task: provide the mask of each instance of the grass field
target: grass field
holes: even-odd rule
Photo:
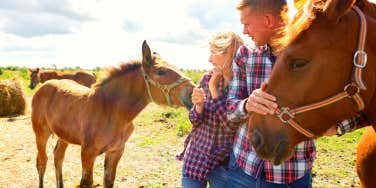
[[[181,162],[175,160],[175,155],[182,150],[184,140],[191,127],[186,110],[182,108],[176,109],[161,107],[151,103],[134,121],[136,128],[130,139],[126,144],[125,152],[118,166],[116,181],[116,187],[146,187],[150,188],[167,187],[180,187]],[[2,132],[0,136],[0,167],[3,171],[0,180],[0,187],[37,187],[37,172],[35,166],[35,160],[36,152],[33,132],[31,126],[29,110],[25,116],[0,118],[0,125]],[[326,137],[318,139],[317,150],[317,159],[314,164],[313,173],[313,187],[358,187],[359,183],[355,171],[356,144],[363,130],[359,130],[341,137]],[[78,184],[81,175],[80,150],[79,146],[69,146],[66,155],[63,172],[66,187],[72,187]],[[34,91],[26,89],[29,83],[26,68],[17,68],[13,70],[2,68],[0,79],[4,79],[17,76],[23,79],[29,102]],[[57,138],[53,138],[49,140],[48,151],[49,162],[47,168],[45,180],[46,187],[55,187],[55,177],[53,165],[53,149]],[[94,177],[96,186],[101,187],[103,174],[103,155],[96,160]],[[202,73],[198,71],[183,71],[197,83]]]

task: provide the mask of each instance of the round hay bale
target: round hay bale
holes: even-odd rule
[[[7,80],[0,80],[0,116],[17,115],[25,114],[26,104],[25,94],[22,82],[19,78],[15,77]]]

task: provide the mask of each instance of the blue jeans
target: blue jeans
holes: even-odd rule
[[[228,187],[233,188],[312,188],[312,175],[311,173],[307,173],[306,175],[290,184],[281,184],[269,183],[265,181],[265,177],[262,175],[258,178],[256,179],[253,177],[247,174],[238,166],[237,162],[233,153],[231,151],[229,165],[229,169],[227,170],[228,182]]]
[[[210,187],[213,188],[226,188],[227,186],[227,171],[224,166],[218,166],[215,168],[208,174],[207,179],[206,181],[202,182],[195,180],[192,179],[188,177],[184,176],[184,173],[182,173],[182,187],[185,188],[206,188],[208,183],[209,183]]]

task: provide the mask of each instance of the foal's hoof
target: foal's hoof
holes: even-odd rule
[[[74,187],[77,188],[89,188],[100,187],[102,186],[98,183],[91,185],[84,185],[78,184]]]

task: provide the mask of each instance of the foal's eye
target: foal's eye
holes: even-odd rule
[[[293,59],[289,64],[289,69],[292,70],[297,70],[306,66],[306,65],[310,62],[304,59]]]
[[[158,70],[157,73],[159,76],[162,76],[166,74],[167,73],[163,70]]]

